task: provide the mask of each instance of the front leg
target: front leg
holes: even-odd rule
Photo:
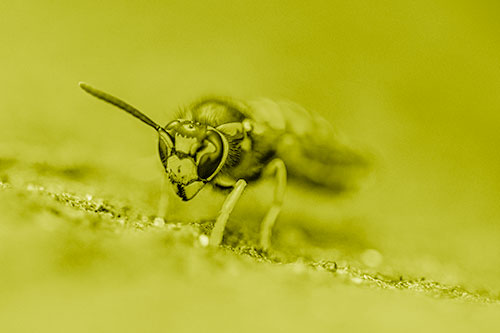
[[[260,246],[265,250],[269,249],[271,243],[272,229],[281,210],[287,182],[287,173],[285,163],[280,159],[275,159],[266,166],[263,174],[274,174],[275,180],[275,190],[272,204],[268,212],[261,223]]]
[[[158,203],[158,207],[157,216],[165,220],[166,220],[167,215],[169,206],[169,192],[168,194],[170,182],[169,181],[168,175],[167,173],[163,173],[161,184],[160,193],[160,198]]]
[[[241,179],[236,182],[233,189],[226,199],[217,218],[213,229],[210,236],[209,243],[213,247],[219,246],[222,240],[225,227],[230,214],[234,208],[243,191],[247,184],[245,180]]]

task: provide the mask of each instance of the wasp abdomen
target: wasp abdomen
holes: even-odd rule
[[[370,160],[367,154],[341,141],[339,136],[329,122],[318,114],[309,111],[297,104],[290,102],[276,102],[268,99],[264,99],[249,103],[253,110],[255,115],[259,116],[268,127],[280,134],[276,146],[276,155],[285,162],[289,176],[306,182],[313,185],[323,187],[338,192],[357,188],[359,181],[369,170]]]

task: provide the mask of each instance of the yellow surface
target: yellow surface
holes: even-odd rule
[[[87,192],[126,203],[154,215],[161,173],[154,132],[122,112],[82,93],[77,83],[83,80],[126,100],[162,124],[173,118],[177,108],[204,94],[223,94],[245,99],[261,97],[289,99],[323,115],[352,142],[366,147],[378,157],[375,172],[364,190],[352,198],[339,200],[292,186],[279,223],[282,244],[295,253],[314,253],[317,258],[350,262],[372,248],[383,255],[383,265],[378,269],[405,276],[424,277],[496,296],[500,294],[500,207],[498,200],[500,189],[500,93],[500,3],[493,1],[386,1],[196,1],[0,1],[0,175],[13,183],[33,182],[83,194]],[[211,258],[205,266],[197,251],[184,261],[167,261],[175,267],[157,267],[165,254],[162,243],[118,238],[124,252],[112,250],[116,244],[106,236],[96,235],[96,243],[102,243],[106,269],[91,267],[84,275],[70,265],[62,272],[50,265],[74,238],[67,235],[37,233],[53,216],[38,207],[52,204],[6,191],[0,201],[0,258],[5,257],[0,272],[4,282],[0,289],[0,325],[12,328],[84,331],[103,325],[132,331],[162,329],[170,324],[179,330],[225,329],[239,325],[255,328],[303,330],[317,328],[325,331],[359,329],[421,331],[469,331],[499,325],[496,305],[480,306],[404,293],[364,289],[336,282],[290,277],[280,270],[276,276],[259,265],[242,268],[240,275],[218,270]],[[271,190],[264,185],[253,189],[235,212],[234,223],[255,224],[264,213]],[[190,220],[189,212],[210,216],[222,199],[207,192],[186,207],[175,202],[177,219]],[[84,176],[44,180],[46,167],[77,168]],[[5,161],[12,158],[39,166],[33,170],[19,173]],[[84,230],[69,228],[83,244],[93,244]]]

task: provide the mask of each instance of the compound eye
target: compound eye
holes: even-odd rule
[[[198,163],[198,167],[197,169],[198,175],[201,179],[209,181],[213,178],[220,168],[224,162],[224,145],[221,137],[219,133],[214,131],[210,130],[207,135],[203,142],[203,147],[197,154],[196,159]]]

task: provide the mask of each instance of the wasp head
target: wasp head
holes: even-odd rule
[[[206,183],[212,180],[223,167],[228,155],[229,147],[227,138],[217,129],[194,121],[186,120],[174,120],[163,128],[136,108],[122,100],[82,82],[79,86],[88,93],[123,110],[156,130],[159,135],[159,152],[162,163],[176,191],[177,195],[186,201],[194,197]]]
[[[223,166],[227,158],[228,152],[228,145],[226,137],[215,128],[189,120],[174,120],[167,125],[163,130],[159,131],[160,136],[159,141],[159,155],[166,172],[178,196],[185,201],[192,199],[201,189],[206,183],[210,181],[216,176]]]

